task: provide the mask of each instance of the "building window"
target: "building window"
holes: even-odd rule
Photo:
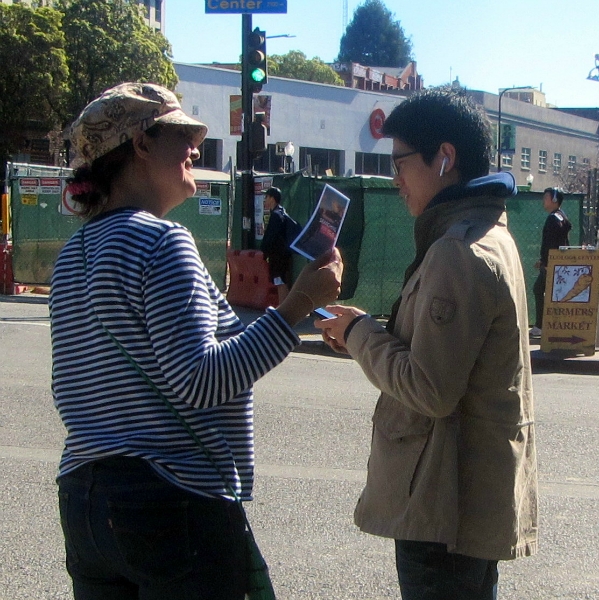
[[[569,155],[568,160],[568,170],[569,172],[573,172],[575,170],[576,166],[576,156],[572,155]]]
[[[267,150],[259,156],[253,162],[253,167],[255,171],[266,173],[281,173],[285,172],[285,156],[280,156],[276,154],[276,144],[268,144]],[[241,164],[241,158],[238,154],[237,161],[237,165]],[[240,143],[237,148],[240,149]]]
[[[355,157],[355,174],[392,176],[391,161],[389,154],[380,154],[356,152]]]
[[[307,169],[310,174],[318,176],[326,175],[328,170],[334,176],[340,176],[341,151],[337,150],[320,148],[310,148],[300,147],[299,165],[300,169]]]
[[[507,154],[502,154],[501,157],[501,162],[502,168],[512,168],[512,164],[513,162],[511,153]]]
[[[218,160],[218,153],[219,141],[215,139],[210,139],[206,138],[198,149],[200,152],[200,158],[192,163],[195,168],[204,168],[217,170],[219,169]]]
[[[547,168],[547,157],[548,153],[544,150],[540,150],[539,153],[539,172],[546,172]]]
[[[588,171],[590,168],[590,159],[587,158],[583,158],[582,162],[584,171]]]
[[[554,174],[558,174],[561,170],[562,162],[562,158],[561,153],[554,153],[553,164],[553,170]]]
[[[521,168],[524,169],[528,170],[530,169],[531,159],[531,149],[529,148],[524,148],[524,146],[521,150]]]

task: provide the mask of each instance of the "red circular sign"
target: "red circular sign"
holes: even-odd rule
[[[372,135],[375,139],[380,139],[384,137],[384,135],[382,131],[385,120],[385,114],[382,109],[378,108],[371,113],[369,122],[370,126],[370,130]]]

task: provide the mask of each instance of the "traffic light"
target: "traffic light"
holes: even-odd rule
[[[248,36],[245,52],[245,66],[244,77],[246,88],[251,94],[259,93],[266,82],[267,84],[267,67],[266,44],[266,37],[265,32],[256,27]]]
[[[250,126],[250,151],[255,158],[267,150],[267,128],[264,123],[265,113],[256,113],[255,119]]]

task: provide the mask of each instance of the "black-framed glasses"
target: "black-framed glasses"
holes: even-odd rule
[[[401,154],[398,154],[391,157],[392,158],[391,162],[393,171],[395,175],[399,175],[399,168],[395,161],[397,161],[408,157],[419,153],[419,151],[412,151]]]

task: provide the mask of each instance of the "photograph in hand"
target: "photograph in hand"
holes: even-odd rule
[[[313,260],[336,245],[339,234],[349,205],[350,199],[328,184],[324,188],[317,205],[309,221],[289,247],[308,259]]]

